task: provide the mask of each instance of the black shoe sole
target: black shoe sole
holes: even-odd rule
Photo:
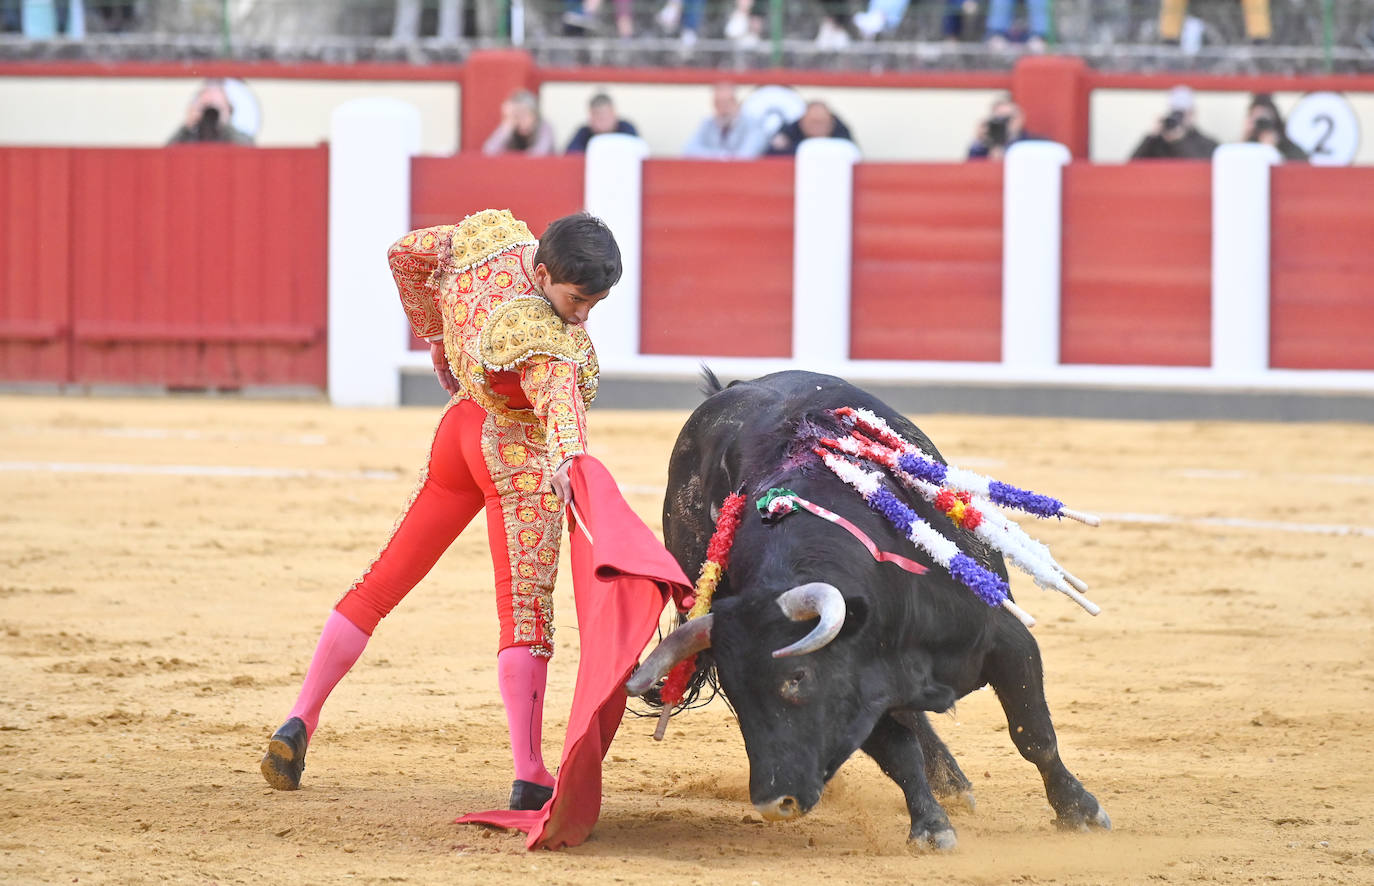
[[[263,777],[272,788],[285,791],[299,789],[303,766],[303,759],[297,762],[295,749],[292,743],[274,736],[270,741],[266,752],[262,759],[260,767]]]

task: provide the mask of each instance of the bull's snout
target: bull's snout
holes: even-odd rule
[[[804,814],[804,810],[796,797],[788,795],[769,800],[755,803],[755,807],[766,821],[782,821],[800,817]]]

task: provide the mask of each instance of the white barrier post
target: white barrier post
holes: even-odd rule
[[[642,253],[642,164],[648,153],[647,143],[638,137],[624,134],[606,134],[591,138],[586,152],[584,182],[584,206],[587,211],[603,220],[614,234],[622,256],[623,275],[607,299],[598,305],[587,324],[596,344],[598,361],[602,368],[623,369],[633,365],[640,352],[640,308]]]
[[[1072,159],[1069,150],[1061,144],[1044,141],[1027,141],[1012,144],[1004,157],[1002,304],[1002,361],[1005,365],[1029,369],[1042,369],[1059,365],[1060,348],[1062,225],[1062,167]]]
[[[792,329],[792,359],[813,367],[838,367],[849,358],[852,273],[853,204],[853,165],[861,159],[857,147],[847,139],[812,138],[801,141],[796,152],[795,179]]]
[[[328,393],[333,404],[345,406],[398,406],[400,392],[399,367],[407,347],[406,323],[386,261],[386,247],[410,228],[410,159],[420,147],[421,117],[418,110],[409,104],[387,98],[362,98],[341,104],[331,115],[329,171]]]
[[[1211,365],[1215,372],[1237,376],[1256,375],[1269,370],[1270,248],[1270,167],[1280,161],[1280,155],[1272,146],[1246,143],[1221,145],[1214,153],[1212,167],[1212,282]]]

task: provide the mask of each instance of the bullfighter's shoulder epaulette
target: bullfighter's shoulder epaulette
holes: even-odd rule
[[[587,352],[577,344],[564,322],[545,299],[537,295],[523,295],[507,300],[493,310],[481,330],[478,349],[482,364],[489,370],[499,371],[512,369],[535,356],[542,355],[558,360],[582,364],[587,360]]]

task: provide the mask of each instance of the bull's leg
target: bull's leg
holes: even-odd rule
[[[942,801],[955,800],[964,803],[971,812],[976,807],[972,784],[964,774],[942,739],[936,734],[925,711],[892,711],[893,718],[916,734],[923,754],[926,777],[934,796]]]
[[[944,850],[953,849],[958,841],[944,811],[934,797],[926,777],[926,768],[921,744],[914,731],[899,723],[890,715],[884,714],[861,747],[876,761],[882,770],[900,786],[904,793],[911,823],[908,841],[917,847]]]
[[[1044,783],[1049,802],[1056,813],[1059,826],[1070,829],[1111,828],[1110,819],[1097,800],[1064,765],[1059,755],[1056,736],[1045,698],[1041,657],[1035,640],[1025,628],[1008,617],[1003,624],[1009,624],[995,650],[985,661],[984,677],[995,691],[1006,715],[1011,737],[1022,756],[1038,767]]]

